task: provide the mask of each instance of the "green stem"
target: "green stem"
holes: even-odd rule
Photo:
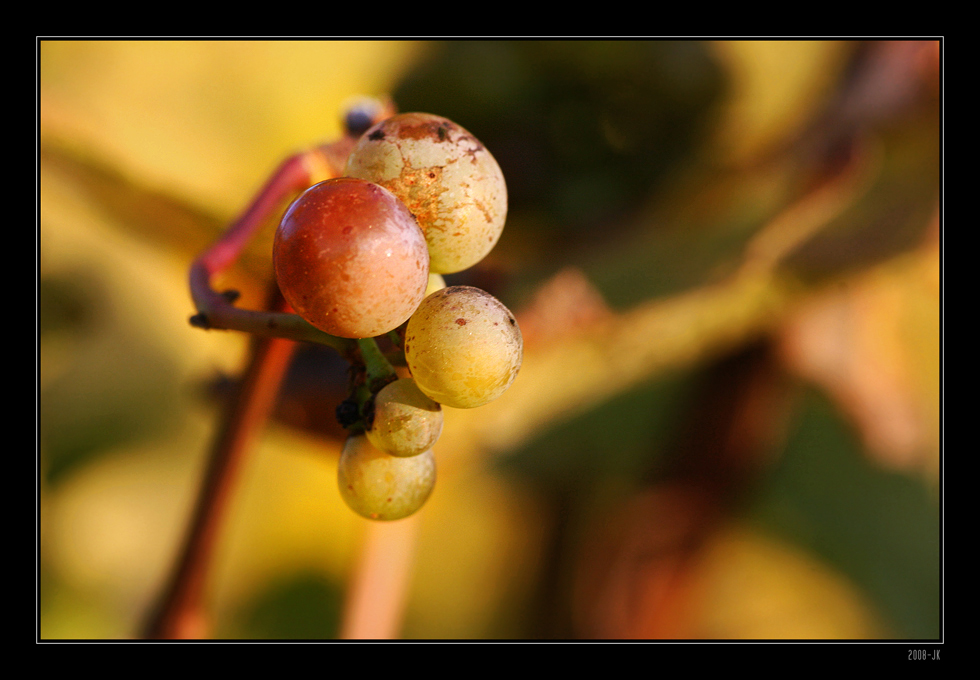
[[[365,367],[367,378],[367,383],[371,392],[375,393],[385,385],[397,379],[397,375],[392,365],[381,351],[374,338],[357,339],[357,341]]]

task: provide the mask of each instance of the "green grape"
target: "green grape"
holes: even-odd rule
[[[431,271],[444,274],[457,272],[470,267],[484,258],[496,244],[504,227],[507,210],[507,192],[504,177],[495,159],[479,141],[463,128],[445,118],[425,113],[403,113],[376,124],[361,137],[348,158],[346,175],[372,181],[392,191],[417,219],[428,243]]]
[[[523,348],[521,333],[514,317],[506,307],[491,295],[477,288],[466,286],[452,286],[428,295],[407,323],[404,348],[408,366],[420,390],[438,403],[459,408],[474,408],[498,398],[513,382],[521,365]]]
[[[437,441],[443,426],[443,413],[440,405],[421,392],[411,378],[403,378],[390,383],[380,390],[374,400],[373,424],[366,434],[368,438],[375,447],[393,456],[407,457],[421,454],[431,449]]]
[[[364,434],[348,436],[342,451],[338,466],[338,487],[345,502],[354,512],[368,519],[389,521],[404,518],[419,510],[431,494],[436,478],[435,460],[431,450],[412,457],[394,457],[380,451],[372,445]]]
[[[384,334],[403,324],[422,301],[428,281],[428,253],[423,235],[413,217],[399,200],[383,187],[360,179],[338,178],[316,184],[305,191],[285,212],[275,236],[273,258],[277,280],[282,293],[296,313],[318,328],[333,335],[350,338],[366,338]]]

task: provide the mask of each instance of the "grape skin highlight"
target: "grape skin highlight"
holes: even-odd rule
[[[284,296],[296,313],[318,328],[333,335],[350,338],[367,338],[387,333],[405,322],[423,299],[428,280],[429,257],[424,237],[413,217],[399,200],[384,188],[361,179],[339,178],[322,182],[306,190],[286,211],[275,236],[273,258],[277,281]]]
[[[443,274],[454,273],[473,266],[487,255],[499,239],[505,223],[507,210],[507,190],[502,171],[490,152],[466,130],[446,118],[424,113],[403,113],[376,124],[361,137],[348,159],[346,175],[374,181],[392,191],[408,208],[416,218],[429,246],[432,272]]]
[[[395,457],[378,450],[370,443],[364,434],[349,436],[343,448],[338,466],[338,486],[343,500],[356,513],[368,519],[387,521],[397,520],[411,515],[422,507],[432,492],[436,479],[435,459],[431,450],[412,457]]]
[[[520,330],[514,317],[506,307],[491,295],[477,288],[466,286],[454,286],[437,291],[425,299],[407,323],[405,341],[405,355],[411,373],[421,391],[440,404],[458,408],[475,408],[496,399],[508,388],[515,378],[522,362],[523,345]]]

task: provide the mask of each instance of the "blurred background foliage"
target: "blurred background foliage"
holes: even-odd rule
[[[402,635],[417,638],[939,638],[941,634],[940,315],[940,43],[619,41],[281,42],[154,42],[39,41],[39,379],[39,637],[44,638],[132,638],[163,581],[182,535],[223,399],[242,368],[247,338],[189,327],[188,262],[238,213],[284,155],[338,135],[345,103],[355,95],[390,96],[401,110],[423,110],[450,117],[480,138],[504,168],[512,204],[498,248],[478,267],[448,279],[487,288],[517,312],[525,331],[528,359],[642,303],[711,287],[736,270],[764,227],[853,159],[869,170],[844,183],[853,196],[781,264],[804,293],[749,341],[692,364],[678,363],[587,409],[568,412],[505,450],[440,451],[440,484],[423,513]],[[344,507],[335,489],[335,464],[342,434],[330,415],[344,395],[345,365],[328,350],[306,349],[299,354],[272,423],[246,465],[212,575],[209,596],[219,638],[317,638],[334,637],[365,524]],[[258,307],[269,276],[272,224],[224,283],[243,292],[242,306]]]

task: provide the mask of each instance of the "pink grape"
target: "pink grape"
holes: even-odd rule
[[[374,337],[391,331],[406,321],[422,300],[428,283],[429,258],[424,237],[415,220],[404,205],[385,188],[361,179],[339,178],[315,184],[298,197],[284,215],[275,236],[273,258],[277,280],[284,297],[297,314],[316,327],[333,335],[350,338]]]

